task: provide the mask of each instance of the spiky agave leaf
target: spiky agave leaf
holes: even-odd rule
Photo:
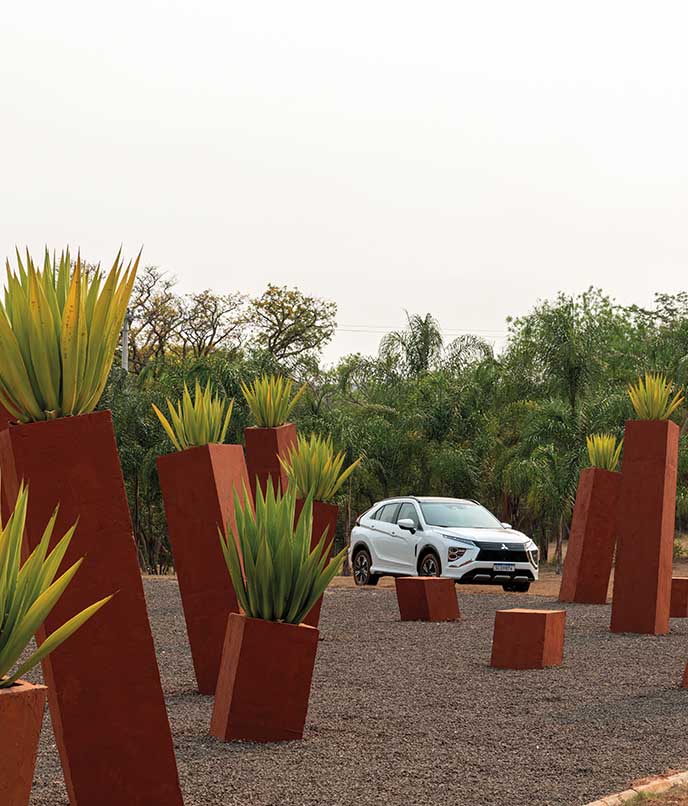
[[[71,527],[50,552],[49,547],[57,516],[57,509],[49,521],[38,545],[22,565],[20,559],[29,495],[28,488],[22,485],[13,511],[5,524],[0,524],[0,688],[7,688],[66,640],[106,603],[112,596],[101,599],[74,616],[49,635],[35,652],[21,664],[19,660],[34,634],[47,617],[79,569],[82,560],[78,560],[56,579],[57,573],[67,550],[76,526]]]
[[[635,411],[639,419],[654,420],[662,420],[669,419],[674,411],[683,403],[684,397],[681,391],[677,391],[672,398],[673,384],[664,376],[657,373],[647,372],[644,377],[640,377],[636,384],[629,385],[628,393]]]
[[[292,398],[293,381],[279,376],[272,376],[264,375],[254,380],[250,385],[241,382],[241,389],[255,422],[258,427],[278,427],[286,423],[293,409],[307,388],[307,384],[303,384]]]
[[[219,395],[215,396],[209,380],[204,390],[196,380],[193,401],[185,383],[182,399],[174,406],[169,399],[166,401],[170,416],[169,420],[153,403],[152,407],[176,450],[181,451],[191,447],[224,442],[233,410],[234,400],[227,401]]]
[[[344,470],[345,452],[335,453],[331,438],[312,434],[308,438],[299,435],[296,445],[290,447],[285,458],[278,457],[290,483],[296,488],[298,497],[304,499],[311,495],[314,501],[332,501],[341,487],[362,461],[361,456]]]
[[[611,434],[594,434],[586,437],[586,442],[588,455],[591,466],[613,471],[617,469],[620,458],[623,445],[623,440],[617,442],[617,438]]]
[[[42,268],[37,268],[27,251],[25,264],[17,252],[17,270],[13,272],[8,261],[4,303],[0,303],[0,353],[3,357],[0,367],[0,401],[10,413],[22,422],[27,422],[88,413],[94,409],[101,397],[110,369],[137,271],[140,255],[125,268],[118,254],[103,284],[99,269],[89,277],[79,255],[73,267],[68,248],[57,258],[46,251]]]
[[[312,517],[312,497],[308,497],[295,523],[296,491],[292,486],[284,493],[275,490],[269,480],[266,491],[258,487],[254,509],[249,493],[244,486],[243,499],[235,490],[236,539],[230,523],[220,533],[222,550],[239,603],[248,617],[300,624],[337,573],[346,549],[329,561],[325,548],[328,541],[327,529],[319,538],[318,544],[311,548]]]

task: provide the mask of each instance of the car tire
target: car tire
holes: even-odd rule
[[[531,582],[527,580],[523,581],[516,581],[503,584],[503,590],[506,592],[511,592],[528,593],[531,583]]]
[[[379,580],[379,576],[370,572],[372,562],[369,552],[364,548],[358,548],[354,553],[352,559],[352,572],[356,586],[376,586]]]
[[[437,577],[441,576],[442,570],[440,558],[434,550],[427,550],[421,554],[418,563],[418,572],[419,576],[432,576]]]

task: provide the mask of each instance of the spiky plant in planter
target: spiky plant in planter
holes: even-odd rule
[[[323,534],[315,547],[311,549],[312,499],[306,501],[299,517],[295,519],[296,501],[295,489],[276,493],[269,482],[266,493],[258,492],[254,510],[245,492],[244,501],[236,500],[236,538],[228,525],[221,537],[223,553],[243,614],[230,614],[211,724],[211,734],[224,740],[277,741],[302,738],[318,641],[318,630],[301,623],[337,572],[344,552],[329,561],[323,550],[328,534]]]
[[[51,259],[46,249],[42,270],[36,266],[27,252],[25,265],[17,252],[18,270],[13,272],[8,261],[4,304],[0,303],[0,353],[3,357],[0,367],[0,403],[22,423],[92,412],[100,400],[112,363],[138,266],[139,258],[125,268],[119,252],[105,280],[100,271],[88,272],[78,256],[73,267],[68,248],[58,259]]]
[[[289,416],[308,386],[305,384],[292,396],[293,381],[279,376],[272,376],[264,375],[254,380],[250,385],[241,382],[241,390],[257,427],[262,428],[273,428],[281,426],[288,422]]]
[[[620,458],[624,440],[618,441],[614,435],[608,434],[593,434],[586,437],[586,443],[590,466],[612,471],[616,471]]]
[[[55,531],[64,532],[79,519],[67,558],[87,557],[88,576],[78,574],[70,586],[68,601],[78,612],[114,589],[119,592],[99,618],[99,630],[83,629],[70,641],[69,653],[57,652],[43,658],[44,673],[56,692],[49,697],[56,743],[64,770],[70,803],[162,803],[181,806],[182,800],[173,745],[146,608],[131,522],[110,412],[96,410],[113,361],[139,260],[124,266],[119,253],[107,274],[92,269],[64,252],[57,260],[46,254],[42,267],[17,256],[18,269],[8,271],[4,301],[0,309],[0,402],[15,420],[0,432],[0,461],[6,501],[17,500],[21,478],[30,485],[32,502],[26,517],[24,543],[30,551],[40,547],[50,500],[61,501]],[[47,614],[43,630],[56,633],[67,616],[65,601],[61,601]],[[103,780],[111,781],[104,801]]]
[[[335,453],[331,438],[312,434],[308,437],[299,436],[296,445],[290,448],[285,458],[278,457],[290,483],[295,488],[298,497],[304,500],[310,495],[316,502],[328,502],[333,501],[341,487],[358,466],[363,459],[359,458],[344,469],[345,455],[342,451]]]
[[[170,421],[154,403],[152,407],[176,450],[183,451],[192,447],[224,442],[231,418],[234,401],[227,401],[220,396],[215,394],[209,380],[204,388],[196,381],[193,401],[185,382],[182,399],[174,406],[168,398],[166,402],[169,411]]]
[[[256,425],[245,429],[246,458],[251,488],[254,492],[259,485],[265,493],[269,479],[276,488],[286,489],[287,480],[279,460],[280,456],[284,457],[289,449],[296,441],[296,426],[288,420],[294,408],[306,390],[305,383],[296,393],[292,395],[293,382],[280,376],[270,376],[264,375],[254,380],[250,386],[242,383],[241,389]]]
[[[82,561],[77,561],[57,577],[58,570],[67,551],[76,527],[72,526],[53,548],[49,548],[55,525],[57,512],[47,524],[40,543],[22,565],[21,554],[29,495],[27,488],[22,485],[15,506],[6,523],[0,525],[0,734],[13,739],[5,743],[0,771],[0,790],[14,804],[28,803],[43,712],[45,688],[27,683],[19,679],[71,636],[109,600],[111,596],[101,599],[73,616],[52,632],[27,659],[21,659],[34,635],[58,601],[79,569]]]
[[[684,400],[681,390],[674,390],[673,384],[662,374],[648,372],[627,390],[638,419],[628,420],[625,427],[622,481],[618,510],[618,539],[614,577],[611,625],[612,632],[666,634],[669,630],[673,543],[674,538],[679,438],[679,426],[670,419]]]
[[[247,617],[295,624],[299,624],[336,574],[346,550],[329,561],[323,551],[328,537],[327,533],[322,534],[315,546],[311,549],[312,521],[312,497],[306,500],[299,517],[296,519],[296,492],[292,487],[284,493],[276,492],[269,482],[267,492],[256,495],[255,511],[245,490],[243,502],[235,492],[236,541],[229,526],[221,533],[222,551],[240,604]]]
[[[169,420],[156,406],[152,406],[176,450],[158,457],[156,461],[166,517],[168,534],[178,580],[198,690],[203,694],[214,694],[228,616],[239,609],[232,586],[226,584],[227,573],[217,535],[217,524],[230,520],[234,511],[233,491],[249,484],[242,445],[224,444],[234,404],[215,394],[209,380],[204,389],[197,381],[193,399],[185,384],[182,398],[176,405],[168,400]]]
[[[648,372],[634,384],[629,385],[628,390],[630,399],[639,420],[668,420],[674,412],[684,402],[684,397],[681,391],[673,392],[673,384],[662,374]]]

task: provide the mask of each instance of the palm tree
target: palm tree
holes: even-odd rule
[[[444,343],[439,324],[429,312],[423,317],[417,314],[411,315],[405,310],[407,321],[406,329],[399,331],[393,331],[384,336],[380,343],[379,354],[382,359],[395,361],[402,371],[412,376],[417,377],[430,371],[440,360]]]

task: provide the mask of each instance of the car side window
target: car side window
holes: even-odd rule
[[[397,518],[397,522],[402,519],[408,519],[412,520],[416,529],[419,529],[419,518],[415,506],[411,503],[406,502],[401,505]]]
[[[377,519],[384,522],[396,524],[397,519],[396,515],[399,508],[399,503],[391,503],[383,506],[379,514]]]
[[[379,507],[369,516],[371,520],[380,520],[380,516],[384,507]]]

